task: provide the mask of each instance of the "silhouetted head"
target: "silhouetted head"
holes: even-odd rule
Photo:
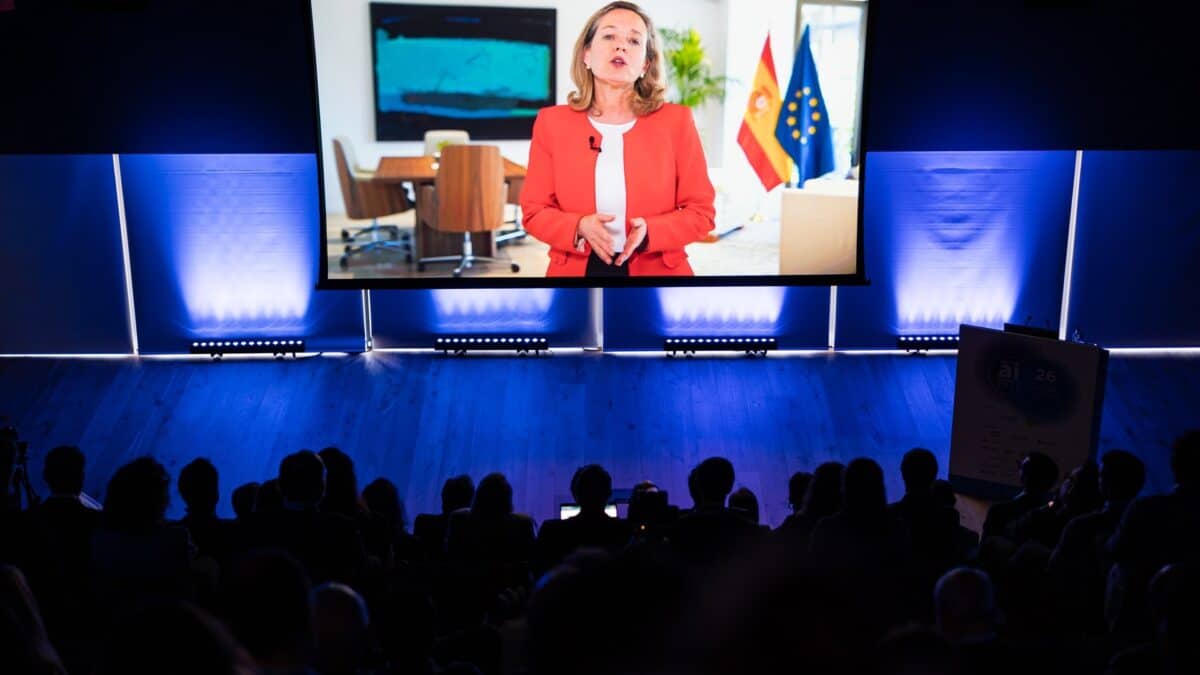
[[[728,501],[728,505],[730,509],[744,515],[751,523],[758,524],[760,521],[759,504],[757,497],[752,491],[745,487],[741,487],[730,494]]]
[[[583,512],[595,513],[603,511],[612,495],[612,479],[610,475],[604,468],[597,464],[592,464],[581,467],[574,473],[571,483],[571,493]]]
[[[442,513],[449,513],[453,511],[471,507],[475,494],[475,485],[469,475],[463,474],[446,480],[441,491]]]
[[[254,513],[257,507],[257,500],[261,485],[257,482],[248,482],[235,489],[232,494],[232,501],[234,512],[239,520],[244,520]]]
[[[52,492],[58,494],[78,496],[82,492],[85,473],[85,457],[81,450],[75,446],[65,445],[56,447],[49,451],[46,456],[43,471],[43,478]]]
[[[510,514],[514,511],[513,500],[513,490],[503,473],[491,473],[484,477],[480,482],[476,491],[472,509],[473,514],[486,517],[496,517]]]
[[[225,626],[202,610],[186,603],[177,601],[145,608],[121,622],[113,629],[103,651],[97,673],[101,675],[124,675],[130,673],[176,673],[180,675],[250,675],[257,672],[254,662]]]
[[[937,478],[938,464],[936,457],[930,450],[923,448],[914,448],[905,453],[901,463],[901,473],[905,486],[906,494],[926,495]]]
[[[204,515],[215,513],[219,498],[218,472],[215,466],[207,458],[197,458],[188,464],[180,471],[177,481],[177,487],[189,513],[193,514]]]
[[[1189,430],[1177,438],[1172,445],[1171,460],[1172,471],[1178,486],[1187,489],[1200,489],[1200,430]]]
[[[390,480],[380,477],[373,481],[364,488],[362,495],[364,501],[369,511],[384,518],[391,526],[403,529],[406,523],[405,509],[397,487]]]
[[[325,492],[326,479],[324,463],[317,454],[309,450],[302,450],[285,457],[281,462],[279,472],[279,486],[282,497],[285,501],[305,506],[315,506],[321,502]]]
[[[334,674],[350,674],[358,672],[363,667],[369,644],[369,617],[366,603],[356,591],[342,583],[326,583],[313,588],[311,596],[315,653],[314,665],[316,672]]]
[[[704,504],[710,506],[725,506],[727,498],[733,488],[735,477],[734,467],[730,461],[722,457],[711,457],[701,462],[696,468],[696,477],[699,493]]]
[[[1049,492],[1059,480],[1059,467],[1052,458],[1042,452],[1030,452],[1021,461],[1019,471],[1020,479],[1024,492],[1031,494],[1038,495]]]
[[[859,514],[874,514],[881,513],[886,509],[887,503],[883,472],[878,463],[868,458],[858,458],[851,461],[846,467],[843,482],[844,507],[847,512]]]
[[[318,453],[325,467],[326,475],[326,490],[321,505],[322,510],[352,516],[358,512],[358,496],[357,480],[353,460],[349,455],[335,447],[326,447]]]
[[[280,482],[278,478],[271,478],[262,483],[255,497],[255,513],[271,513],[283,510],[283,495],[280,486]]]
[[[631,492],[627,516],[628,520],[644,530],[647,526],[662,521],[667,513],[666,495],[660,491],[657,485],[651,481],[645,480],[636,484]]]
[[[169,475],[163,466],[151,457],[141,457],[119,468],[108,483],[104,504],[104,518],[109,527],[122,530],[143,530],[151,528],[163,521],[169,502]]]
[[[311,627],[310,582],[300,564],[287,553],[274,549],[258,549],[237,560],[223,577],[226,612],[232,632],[250,652],[263,670],[282,671],[300,666],[307,662],[312,639]]]
[[[1099,484],[1102,495],[1106,500],[1120,502],[1135,499],[1140,492],[1145,483],[1145,465],[1138,457],[1124,450],[1115,449],[1107,452],[1102,456],[1100,469]]]
[[[823,517],[834,514],[841,508],[843,476],[845,468],[840,462],[827,462],[820,465],[814,470],[812,482],[805,497],[803,510],[805,514],[817,518]]]
[[[996,622],[996,610],[994,590],[990,577],[982,570],[964,567],[960,567],[949,571],[940,578],[935,587],[934,600],[937,627],[941,634],[953,643],[968,642],[987,638],[994,633]]]
[[[1089,461],[1084,464],[1072,470],[1064,481],[1060,491],[1062,500],[1071,511],[1079,514],[1086,513],[1100,509],[1103,505],[1104,500],[1100,492],[1099,477],[1099,468],[1094,462]]]
[[[789,480],[788,487],[788,501],[789,505],[793,511],[800,511],[803,506],[804,498],[811,483],[813,478],[813,474],[806,472],[800,471],[793,474]]]

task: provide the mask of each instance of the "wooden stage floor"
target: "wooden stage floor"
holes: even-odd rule
[[[951,356],[856,355],[773,355],[767,359],[729,358],[668,359],[657,356],[568,352],[540,357],[445,357],[429,353],[379,353],[303,358],[298,360],[30,359],[0,358],[0,426],[13,424],[31,444],[31,473],[41,494],[41,456],[55,444],[78,444],[88,456],[86,492],[99,498],[109,474],[122,463],[142,454],[156,455],[173,473],[196,456],[209,456],[221,470],[222,512],[232,514],[228,495],[239,483],[273,477],[283,456],[298,449],[337,445],[355,457],[360,486],[383,475],[400,487],[409,515],[437,509],[441,482],[451,474],[503,471],[514,484],[517,507],[541,520],[554,515],[557,503],[567,498],[570,474],[583,463],[598,462],[609,468],[618,489],[648,478],[669,489],[674,503],[687,505],[686,476],[691,467],[706,456],[723,455],[734,461],[738,482],[758,494],[764,521],[775,526],[786,514],[786,482],[791,472],[864,455],[876,458],[887,472],[889,499],[900,496],[899,460],[906,448],[928,446],[947,465],[956,360]],[[1200,356],[1114,356],[1110,364],[1100,450],[1123,446],[1148,461],[1148,493],[1171,489],[1167,452],[1170,440],[1184,428],[1200,426]],[[176,493],[170,514],[183,513]]]

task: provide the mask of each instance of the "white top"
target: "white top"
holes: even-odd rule
[[[623,124],[600,123],[589,117],[589,121],[600,133],[599,143],[601,150],[597,155],[595,174],[596,212],[616,216],[606,227],[613,239],[613,250],[617,253],[623,252],[626,239],[626,189],[624,165],[624,148],[623,135],[634,126],[636,119]]]

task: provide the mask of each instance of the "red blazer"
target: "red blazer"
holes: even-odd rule
[[[627,232],[631,229],[628,220],[642,216],[647,222],[647,244],[628,261],[630,276],[692,276],[684,246],[701,240],[714,228],[714,191],[708,176],[707,165],[690,109],[669,102],[653,113],[640,117],[624,137]],[[580,218],[595,212],[595,166],[598,154],[589,147],[589,136],[600,137],[585,113],[562,105],[541,109],[535,122],[526,177],[520,199],[525,230],[551,246],[547,277],[584,276],[591,249],[585,242],[583,252],[575,249],[575,231]]]

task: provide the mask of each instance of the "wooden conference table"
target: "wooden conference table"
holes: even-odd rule
[[[380,159],[373,181],[396,185],[398,190],[402,183],[411,182],[418,201],[416,212],[421,214],[421,185],[431,185],[435,183],[437,172],[437,159],[431,156],[407,157],[384,157]],[[414,232],[414,258],[462,254],[462,239],[461,233],[447,233],[436,230],[420,222],[418,217]],[[526,171],[525,167],[504,158],[505,178],[509,185],[507,202],[514,204],[518,202]],[[481,255],[495,256],[496,250],[493,232],[472,233],[473,248]]]

